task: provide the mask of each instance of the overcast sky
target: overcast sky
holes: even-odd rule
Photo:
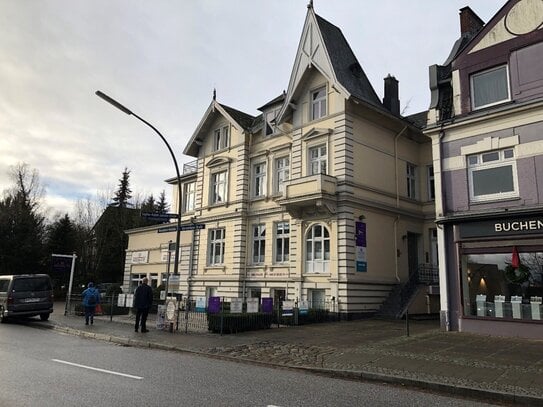
[[[157,196],[164,188],[171,203],[170,186],[163,181],[176,175],[168,150],[155,133],[136,119],[122,113],[95,96],[95,90],[102,90],[156,126],[172,145],[180,164],[194,160],[181,154],[211,101],[214,87],[219,102],[253,115],[258,115],[257,108],[277,96],[287,87],[307,9],[308,0],[91,0],[0,0],[0,193],[11,185],[7,175],[8,167],[23,162],[38,170],[46,192],[46,205],[62,213],[71,213],[75,200],[95,196],[98,191],[115,189],[124,167],[129,168],[132,191]],[[426,110],[429,103],[428,66],[445,61],[459,33],[458,9],[468,5],[486,22],[505,4],[504,0],[314,0],[315,12],[341,29],[378,94],[383,97],[383,78],[390,73],[400,81],[401,108],[408,114]]]

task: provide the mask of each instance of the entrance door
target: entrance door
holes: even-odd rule
[[[407,232],[408,257],[409,277],[410,278],[417,272],[419,263],[419,236],[418,234]]]
[[[282,289],[275,289],[273,290],[274,306],[279,307],[282,305],[282,301],[286,300],[285,299],[286,294],[286,290]]]

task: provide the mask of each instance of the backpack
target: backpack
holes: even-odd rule
[[[97,301],[96,295],[93,293],[88,299],[88,304],[89,306],[93,306],[96,305]]]

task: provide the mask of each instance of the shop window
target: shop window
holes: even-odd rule
[[[518,261],[515,265],[513,249],[509,248],[483,249],[465,249],[462,255],[462,283],[464,315],[485,318],[501,318],[511,320],[521,320],[542,321],[543,309],[541,305],[543,294],[543,247],[535,249],[518,249]]]
[[[470,199],[472,202],[476,202],[508,198],[518,197],[516,163],[514,157],[514,149],[500,150],[471,155],[467,157]]]
[[[490,106],[510,100],[508,73],[507,65],[503,65],[498,67],[497,67],[474,74],[470,76],[472,105],[473,109],[477,109]]]

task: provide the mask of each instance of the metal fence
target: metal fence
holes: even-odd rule
[[[264,309],[259,302],[257,312],[248,312],[247,302],[243,302],[240,312],[234,311],[229,299],[221,298],[219,306],[211,310],[206,300],[204,308],[195,298],[184,298],[183,300],[174,302],[174,309],[166,310],[168,301],[156,301],[147,321],[151,322],[156,318],[156,328],[160,329],[185,333],[210,333],[227,334],[276,327],[283,327],[325,322],[340,321],[338,301],[330,301],[318,303],[291,301],[276,304],[270,309]],[[118,294],[109,296],[102,296],[96,315],[123,322],[133,322],[133,311],[128,307],[118,306]],[[73,295],[66,301],[66,312],[70,315],[84,315],[84,309],[81,295]]]

